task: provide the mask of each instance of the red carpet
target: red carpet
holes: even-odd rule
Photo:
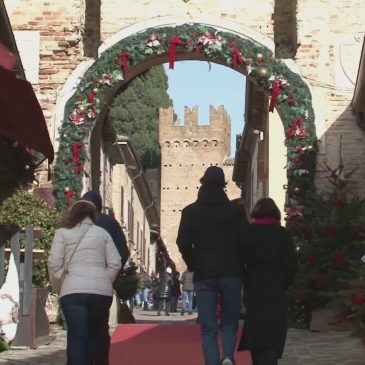
[[[200,333],[200,329],[199,325],[193,324],[168,324],[124,324],[118,325],[111,339],[110,360],[110,365],[118,365],[120,364],[129,365],[204,365],[201,347]],[[236,355],[236,365],[251,365],[250,355],[246,352],[238,352]]]

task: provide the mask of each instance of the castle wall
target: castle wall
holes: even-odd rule
[[[198,106],[191,109],[185,107],[185,117],[182,125],[173,121],[173,108],[160,109],[159,138],[161,149],[161,235],[168,247],[171,255],[177,266],[178,271],[184,270],[185,266],[176,245],[176,238],[182,210],[185,206],[195,201],[197,197],[198,190],[201,185],[199,181],[207,167],[214,165],[222,167],[228,182],[227,193],[231,199],[240,197],[240,190],[231,180],[233,168],[232,159],[229,159],[230,153],[229,149],[230,143],[230,118],[222,105],[217,109],[210,107],[210,117],[208,125],[198,125]]]

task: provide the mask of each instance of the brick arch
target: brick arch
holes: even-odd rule
[[[258,85],[272,100],[272,108],[276,108],[282,120],[286,136],[285,142],[288,149],[288,184],[287,188],[288,202],[301,203],[298,191],[312,193],[314,189],[314,175],[317,147],[315,121],[310,92],[307,85],[298,73],[293,71],[281,60],[275,59],[270,48],[247,37],[243,34],[232,33],[199,24],[185,24],[176,26],[147,29],[143,32],[129,35],[105,50],[87,71],[82,78],[75,93],[67,103],[65,109],[65,118],[61,127],[58,158],[55,167],[55,193],[60,207],[64,207],[80,194],[83,174],[83,162],[87,153],[85,146],[90,138],[91,162],[92,160],[91,179],[93,188],[99,189],[100,147],[102,132],[105,126],[107,110],[116,94],[133,79],[151,67],[168,62],[184,60],[200,60],[212,62],[231,67],[248,77]]]

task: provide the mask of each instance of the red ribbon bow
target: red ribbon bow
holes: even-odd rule
[[[124,51],[119,53],[120,63],[121,61],[121,67],[123,71],[125,77],[128,71],[128,64],[127,59],[129,58],[130,54],[128,51]]]
[[[169,69],[174,69],[174,64],[176,49],[178,45],[186,45],[189,43],[184,41],[178,36],[177,35],[173,35],[169,46]]]
[[[68,206],[71,206],[71,200],[75,194],[74,193],[72,189],[69,189],[66,193],[66,199]]]
[[[78,143],[74,143],[72,146],[73,157],[73,161],[76,163],[77,167],[74,172],[77,173],[79,173],[83,171],[83,166],[81,163],[81,157],[80,152],[83,146],[84,145],[80,142]]]
[[[243,59],[241,54],[237,48],[234,42],[232,42],[231,41],[230,46],[233,52],[232,67],[236,67],[238,63],[242,63],[243,61]]]
[[[237,66],[238,63],[245,64],[243,65],[248,65],[251,63],[244,60],[241,53],[239,51],[234,42],[231,42],[230,45],[231,50],[232,48],[233,55],[232,62],[232,66],[233,68]]]
[[[274,80],[272,84],[271,93],[271,98],[269,107],[269,111],[272,112],[273,112],[275,107],[277,98],[279,95],[281,90],[284,86],[284,85],[281,80]]]
[[[87,101],[92,104],[93,103],[95,102],[95,94],[93,92],[89,92],[91,93],[88,93],[87,97]]]

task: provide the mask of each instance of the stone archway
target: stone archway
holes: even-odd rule
[[[100,148],[101,132],[107,110],[116,93],[135,77],[154,65],[169,62],[170,68],[174,68],[174,61],[183,60],[204,60],[221,64],[235,69],[248,77],[259,86],[270,98],[270,110],[277,109],[283,123],[287,150],[287,174],[288,178],[287,195],[287,206],[293,208],[290,215],[294,216],[307,195],[313,193],[316,156],[318,146],[315,128],[315,121],[310,91],[300,75],[294,72],[280,59],[275,59],[269,48],[249,38],[200,24],[182,24],[184,25],[153,28],[127,36],[105,50],[83,76],[75,92],[65,106],[65,117],[61,126],[58,155],[55,167],[54,188],[59,207],[63,208],[81,193],[82,179],[85,173],[91,173],[93,181],[97,185],[99,171],[84,171],[84,164],[88,154],[84,144],[91,140],[92,147],[92,158],[97,159]]]

